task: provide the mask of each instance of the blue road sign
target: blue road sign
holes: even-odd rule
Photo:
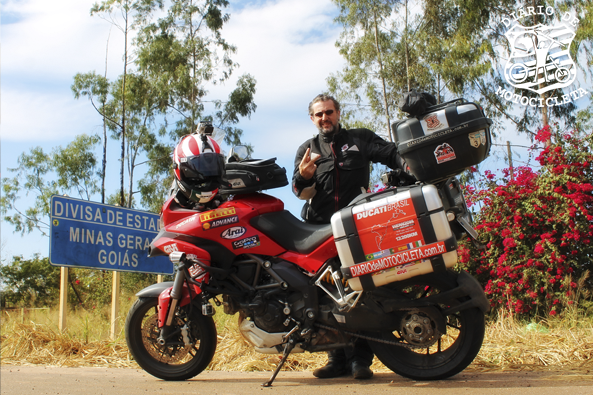
[[[167,256],[148,258],[148,248],[159,229],[159,216],[153,213],[54,195],[51,202],[50,257],[50,264],[57,266],[81,267],[105,270],[140,272],[144,273],[173,274],[173,266]]]

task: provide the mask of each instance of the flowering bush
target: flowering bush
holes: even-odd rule
[[[591,280],[585,281],[586,273],[593,267],[593,171],[592,136],[580,137],[576,132],[562,133],[547,127],[538,132],[536,140],[541,143],[548,141],[553,143],[540,151],[536,159],[542,167],[536,171],[526,166],[504,171],[499,180],[494,173],[486,171],[476,188],[468,187],[465,192],[468,205],[480,208],[475,223],[481,241],[487,248],[481,249],[466,241],[460,247],[460,265],[474,275],[482,284],[494,308],[527,315],[555,315],[578,299],[576,292],[591,288]]]

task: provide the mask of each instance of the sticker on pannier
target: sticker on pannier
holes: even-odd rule
[[[445,111],[439,111],[426,115],[420,122],[420,123],[426,135],[430,134],[443,129],[449,128],[449,124],[445,115]]]
[[[380,206],[354,213],[355,224],[366,260],[372,260],[383,256],[392,255],[398,252],[423,245],[424,241],[418,222],[417,214],[408,193],[403,195],[407,197]]]
[[[481,145],[486,145],[487,141],[486,138],[486,134],[485,130],[481,130],[476,132],[467,134],[470,141],[470,145],[475,148],[477,148]]]
[[[448,143],[444,143],[438,146],[437,146],[434,152],[434,154],[438,164],[444,163],[452,160],[456,159],[456,157],[454,149]]]

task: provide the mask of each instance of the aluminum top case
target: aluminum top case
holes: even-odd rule
[[[410,171],[418,180],[428,182],[436,182],[459,174],[467,168],[483,161],[489,154],[491,143],[490,126],[493,122],[484,116],[483,111],[477,104],[460,99],[427,108],[427,112],[423,115],[413,116],[393,124],[392,129],[400,155],[406,162]]]

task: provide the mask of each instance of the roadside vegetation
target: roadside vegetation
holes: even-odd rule
[[[91,366],[120,368],[125,367],[134,368],[138,367],[129,354],[122,330],[116,340],[109,340],[109,307],[91,311],[81,309],[69,315],[68,328],[64,333],[58,330],[58,314],[56,309],[42,310],[30,310],[21,315],[21,310],[3,311],[1,323],[1,364],[6,365],[40,365],[71,367]],[[490,317],[487,327],[486,337],[480,353],[469,368],[475,370],[526,370],[563,368],[587,371],[593,370],[593,317],[584,315],[575,308],[565,312],[564,316],[530,321],[523,321],[512,315]],[[258,354],[241,336],[237,327],[237,316],[228,316],[220,312],[215,315],[218,333],[217,351],[208,369],[224,371],[273,371],[281,355]],[[302,353],[291,355],[283,370],[310,371],[325,364],[326,353]],[[389,372],[376,358],[372,369],[381,372]],[[122,308],[123,312],[119,319],[121,329],[125,318],[125,312],[131,304],[131,300]]]

